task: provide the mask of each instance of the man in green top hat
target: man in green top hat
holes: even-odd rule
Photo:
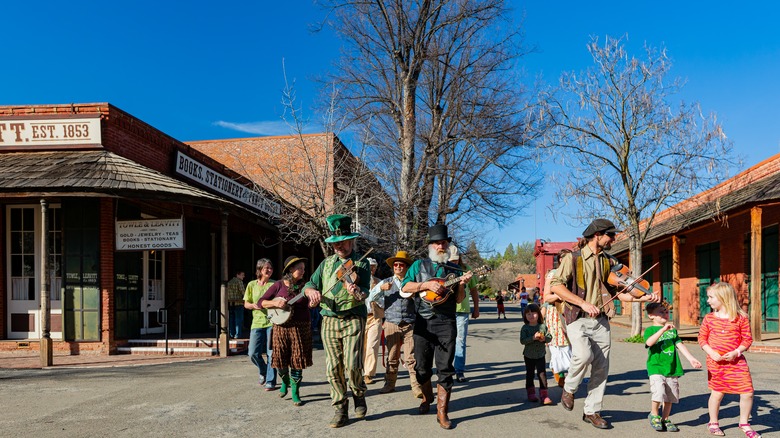
[[[348,216],[335,214],[325,218],[331,235],[324,240],[331,245],[335,253],[324,260],[313,273],[309,282],[303,287],[312,307],[320,304],[322,317],[321,337],[326,355],[327,376],[330,386],[330,394],[336,413],[329,425],[334,428],[346,425],[348,421],[348,399],[346,395],[347,385],[351,389],[355,406],[355,418],[364,418],[367,412],[365,397],[366,386],[363,379],[363,363],[364,337],[367,315],[365,300],[369,291],[371,276],[369,263],[355,253],[355,239],[361,235],[351,231],[352,218]],[[343,275],[345,266],[350,263],[354,265],[354,272],[357,276]]]

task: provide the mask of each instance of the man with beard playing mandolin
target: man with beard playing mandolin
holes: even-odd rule
[[[428,247],[428,258],[415,261],[408,270],[402,284],[402,292],[414,295],[416,318],[414,328],[414,354],[416,362],[414,369],[423,393],[423,400],[419,408],[420,415],[429,412],[433,397],[431,378],[434,361],[437,372],[437,420],[442,428],[451,429],[451,422],[448,417],[448,408],[455,372],[453,364],[456,338],[456,305],[465,299],[465,285],[472,276],[471,272],[465,273],[456,284],[452,285],[452,290],[445,288],[442,279],[449,274],[460,275],[462,271],[453,263],[448,262],[450,257],[449,246],[452,239],[448,235],[447,225],[437,224],[429,228]]]

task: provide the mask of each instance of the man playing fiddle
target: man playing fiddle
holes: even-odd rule
[[[368,262],[360,259],[355,252],[355,239],[361,235],[351,231],[352,218],[345,215],[331,215],[325,219],[332,234],[324,240],[332,246],[335,253],[324,260],[313,273],[311,279],[304,287],[304,291],[312,306],[320,305],[322,317],[321,337],[326,355],[326,373],[330,387],[330,394],[336,413],[329,425],[335,428],[347,425],[349,404],[346,394],[348,384],[351,389],[355,406],[355,418],[365,418],[367,411],[365,398],[366,386],[363,379],[363,354],[364,336],[367,314],[365,299],[369,291],[371,276]]]
[[[618,231],[612,222],[606,219],[596,219],[583,231],[583,238],[578,243],[579,249],[562,257],[556,273],[550,280],[550,291],[565,302],[563,312],[572,353],[569,372],[565,380],[561,403],[566,410],[573,410],[574,396],[590,365],[591,372],[587,395],[584,404],[582,420],[600,429],[608,429],[610,425],[600,414],[608,376],[611,339],[609,316],[615,312],[612,299],[616,297],[622,301],[658,302],[661,298],[654,293],[637,298],[609,284],[608,280],[612,261],[604,251],[610,249]]]
[[[453,362],[455,353],[456,331],[456,305],[465,299],[465,285],[472,276],[471,271],[464,274],[451,292],[435,279],[445,277],[451,273],[457,276],[461,274],[461,270],[453,263],[448,262],[450,257],[449,246],[451,241],[445,224],[437,224],[429,228],[428,245],[429,256],[425,259],[415,261],[408,270],[402,284],[402,292],[414,294],[416,317],[413,331],[415,364],[415,372],[424,397],[418,411],[422,414],[428,413],[433,397],[431,378],[434,363],[437,370],[437,420],[442,428],[451,429],[451,423],[448,417],[448,407],[455,374]],[[420,292],[431,291],[444,300],[434,305],[421,298]]]

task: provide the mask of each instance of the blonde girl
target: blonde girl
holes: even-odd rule
[[[713,311],[706,315],[702,323],[699,334],[699,344],[707,354],[708,385],[711,390],[708,406],[709,416],[708,430],[710,434],[718,436],[725,435],[719,426],[719,410],[724,394],[740,394],[739,428],[744,432],[747,438],[760,438],[759,434],[753,430],[748,421],[752,408],[754,391],[749,368],[744,354],[752,344],[752,337],[749,323],[746,313],[740,308],[734,288],[728,282],[720,282],[707,287],[707,302]]]

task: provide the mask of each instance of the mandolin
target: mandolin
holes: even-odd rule
[[[455,277],[455,274],[450,274],[443,278],[431,278],[425,281],[434,281],[446,288],[446,292],[441,295],[431,290],[425,290],[418,292],[421,299],[434,306],[442,303],[447,300],[447,299],[453,291],[452,287],[461,281],[464,276]],[[491,271],[490,267],[485,265],[471,271],[473,275],[478,276],[484,275]],[[411,297],[416,292],[401,292],[400,295],[405,298]]]

